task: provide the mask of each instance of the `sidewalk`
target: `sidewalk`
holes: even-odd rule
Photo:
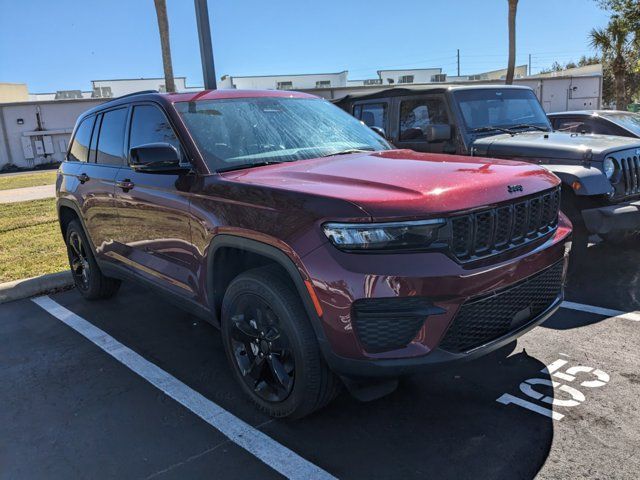
[[[0,203],[11,203],[55,197],[55,185],[46,185],[42,186],[30,187],[5,190],[0,190]]]

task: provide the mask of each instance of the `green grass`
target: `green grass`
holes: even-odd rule
[[[66,249],[61,235],[53,199],[38,200],[0,205],[0,282],[4,282],[51,273],[62,271],[68,269]]]
[[[34,186],[51,185],[55,183],[56,175],[57,170],[48,170],[31,173],[18,175],[0,175],[0,190],[6,190],[10,189],[30,187]]]

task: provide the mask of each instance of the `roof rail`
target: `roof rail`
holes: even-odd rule
[[[116,100],[136,95],[154,93],[159,93],[159,91],[154,89],[148,89],[150,90],[145,90],[134,92],[117,97],[111,99],[108,101]]]

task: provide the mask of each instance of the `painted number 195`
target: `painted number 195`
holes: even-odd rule
[[[592,388],[602,387],[608,383],[610,379],[609,375],[601,370],[579,365],[568,368],[564,371],[558,371],[569,362],[563,359],[558,359],[544,368],[540,372],[550,375],[553,379],[537,378],[531,378],[523,381],[519,386],[520,390],[529,397],[543,404],[561,407],[574,407],[579,405],[587,399],[584,394],[574,386],[563,384],[554,379],[558,379],[573,383],[579,375],[589,374],[590,379],[581,381],[577,386]],[[564,415],[538,403],[509,394],[504,394],[495,401],[505,405],[514,404],[534,412],[560,421]],[[536,386],[553,387],[555,391],[563,392],[563,398],[556,398],[545,395],[536,390]]]

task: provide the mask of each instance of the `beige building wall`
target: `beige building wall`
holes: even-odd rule
[[[0,83],[0,103],[8,103],[26,101],[29,99],[28,89],[26,84],[6,83]]]

